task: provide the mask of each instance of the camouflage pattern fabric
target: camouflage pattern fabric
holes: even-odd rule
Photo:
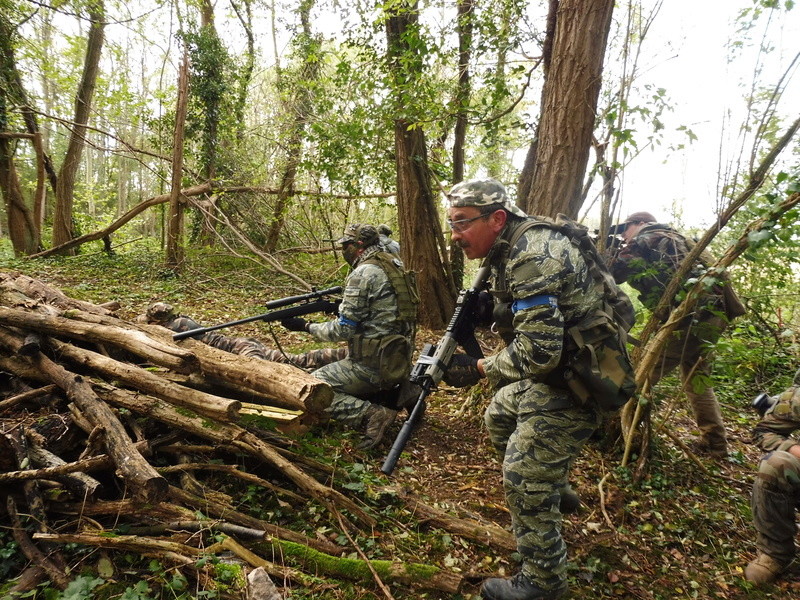
[[[703,442],[712,454],[727,455],[727,438],[720,408],[713,389],[706,383],[711,370],[713,347],[727,326],[726,320],[718,314],[723,304],[722,296],[715,293],[709,293],[700,298],[694,314],[688,315],[678,328],[661,356],[660,365],[653,374],[651,386],[676,367],[680,367],[683,388],[692,406],[697,424],[701,431]],[[621,249],[611,266],[611,270],[617,283],[627,282],[639,292],[639,298],[646,307],[653,311],[678,266],[689,252],[689,246],[682,235],[665,225],[653,224],[642,228],[636,236]],[[688,278],[699,277],[705,269],[698,263],[689,273]]]
[[[751,503],[754,525],[757,531],[756,545],[759,550],[779,561],[788,564],[796,554],[794,539],[796,534],[795,513],[800,504],[800,460],[787,450],[800,442],[790,435],[800,429],[800,387],[792,387],[782,394],[776,403],[765,415],[754,430],[754,439],[762,449],[770,451],[761,460],[758,473],[753,486]]]
[[[660,224],[644,226],[633,239],[623,246],[610,265],[610,269],[617,283],[627,282],[639,292],[639,299],[650,311],[654,310],[666,287],[680,264],[690,251],[690,247],[683,235],[668,226]],[[708,307],[712,308],[722,306],[722,298],[715,294],[706,294],[698,303],[698,310]],[[699,262],[690,271],[687,278],[696,278],[703,274],[704,268]],[[677,298],[672,305],[677,306]]]
[[[513,316],[513,336],[504,350],[483,360],[488,381],[499,387],[484,416],[491,442],[503,458],[503,482],[524,574],[543,589],[557,589],[565,580],[566,547],[561,535],[561,514],[559,510],[561,491],[566,488],[569,469],[586,441],[599,424],[600,417],[591,405],[581,407],[568,391],[541,383],[559,363],[563,346],[565,321],[579,322],[588,314],[602,307],[603,297],[594,285],[587,266],[577,248],[562,234],[550,228],[538,227],[527,230],[510,249],[508,242],[522,221],[513,219],[495,243],[487,258],[492,268],[492,282],[506,281],[513,301],[551,295],[557,302],[540,304],[519,310]]]
[[[382,250],[376,243],[367,248],[354,264],[354,268],[345,281],[343,296],[339,309],[339,318],[323,323],[311,323],[308,331],[317,341],[348,341],[349,358],[325,366],[311,373],[316,377],[330,384],[334,391],[334,397],[328,411],[331,418],[353,426],[360,425],[371,403],[363,398],[390,387],[389,382],[382,382],[379,370],[365,365],[361,359],[355,360],[351,347],[356,336],[376,340],[395,335],[402,335],[413,341],[415,323],[400,320],[396,294],[387,275],[380,266],[364,262]],[[407,374],[411,369],[411,354],[407,358]]]
[[[461,207],[465,206],[486,207],[497,204],[510,213],[521,218],[527,217],[526,213],[512,202],[508,196],[505,187],[498,181],[491,179],[469,180],[457,184],[446,194],[451,207]]]
[[[316,350],[301,354],[285,354],[279,350],[270,349],[254,338],[226,336],[215,332],[208,332],[194,339],[228,352],[275,362],[288,363],[303,369],[315,369],[343,358],[347,356],[347,348],[329,348]],[[156,323],[173,331],[181,332],[199,328],[202,326],[186,315],[176,315],[170,304],[162,303],[156,303],[148,309],[145,319],[140,319],[145,322]]]
[[[334,362],[339,361],[347,357],[348,351],[346,347],[339,347],[337,348],[326,348],[314,350],[305,353],[299,354],[284,353],[279,350],[269,349],[265,351],[265,359],[270,361],[291,364],[305,370],[313,370]]]
[[[562,517],[560,512],[561,494],[569,487],[568,476],[571,465],[600,422],[599,414],[591,408],[578,406],[568,392],[527,379],[502,387],[494,397],[484,417],[492,444],[503,458],[503,482],[518,550],[523,559],[522,573],[543,589],[557,589],[566,579],[566,546],[560,534]]]
[[[213,331],[197,336],[195,339],[209,345],[231,353],[262,359],[266,359],[270,351],[259,341],[253,338],[227,336]],[[182,332],[200,328],[201,325],[186,315],[177,315],[173,314],[163,315],[163,320],[155,321],[160,325],[176,332]],[[154,322],[152,316],[150,322]]]
[[[400,255],[400,246],[398,242],[390,237],[384,234],[379,234],[379,244],[382,251],[398,256]]]

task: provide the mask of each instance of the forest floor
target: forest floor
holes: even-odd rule
[[[622,468],[620,443],[607,450],[601,440],[592,441],[573,467],[571,482],[584,503],[577,513],[564,517],[563,534],[568,546],[571,598],[622,598],[662,600],[676,598],[800,598],[800,565],[777,584],[758,591],[742,578],[743,568],[755,554],[754,531],[750,520],[749,495],[760,453],[748,440],[758,417],[749,406],[754,391],[742,381],[714,380],[729,430],[731,456],[724,461],[686,452],[694,448],[699,435],[673,379],[667,378],[660,383],[653,422],[655,432],[645,478],[632,482],[631,470]],[[392,584],[388,595],[378,587],[330,581],[313,590],[293,589],[290,597],[323,599],[388,598],[472,599],[477,594],[482,577],[515,573],[514,556],[415,522],[409,515],[390,510],[375,499],[376,490],[397,487],[433,506],[509,528],[511,522],[504,502],[499,461],[490,446],[481,415],[491,395],[480,385],[467,391],[444,387],[432,395],[423,424],[415,433],[391,478],[379,472],[388,446],[367,452],[356,449],[359,434],[332,427],[314,433],[308,443],[326,446],[319,452],[334,455],[339,470],[351,474],[345,489],[374,510],[380,521],[373,534],[357,538],[367,555],[431,564],[466,575],[468,582],[460,594],[451,595]],[[282,289],[261,283],[269,280],[238,264],[207,256],[177,279],[154,266],[153,255],[114,260],[101,256],[30,262],[8,260],[0,269],[22,272],[62,289],[69,296],[94,302],[121,301],[120,317],[133,318],[154,301],[166,301],[203,324],[218,323],[260,313],[266,300],[299,293],[287,284]],[[287,350],[300,352],[310,347],[300,334],[290,334],[277,327],[272,330]],[[271,347],[274,343],[262,322],[229,333],[257,337]],[[440,332],[421,331],[417,342],[436,341]],[[402,423],[399,419],[388,437],[393,439]],[[353,485],[352,474],[360,472],[360,485]],[[336,523],[323,526],[336,531]]]

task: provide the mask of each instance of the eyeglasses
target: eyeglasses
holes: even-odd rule
[[[489,214],[481,214],[477,216],[472,218],[456,220],[456,221],[447,220],[447,224],[450,230],[456,233],[462,233],[467,230],[472,225],[468,225],[476,220],[490,216]]]

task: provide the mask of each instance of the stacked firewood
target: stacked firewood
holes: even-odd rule
[[[311,577],[274,559],[300,553],[305,564],[314,556],[337,557],[352,550],[326,539],[312,538],[238,510],[236,501],[209,481],[228,480],[259,487],[284,506],[299,506],[311,500],[324,506],[344,530],[368,531],[377,521],[355,501],[329,485],[332,469],[297,452],[291,435],[319,422],[332,397],[331,387],[293,366],[228,353],[189,338],[175,343],[169,329],[116,318],[114,305],[96,305],[76,300],[41,282],[16,273],[0,273],[0,500],[0,523],[6,520],[29,565],[15,584],[18,591],[29,589],[46,579],[63,589],[71,579],[68,561],[61,553],[62,544],[75,543],[100,549],[136,553],[192,570],[199,585],[213,588],[215,582],[199,558],[211,554],[234,554],[251,572],[250,597],[278,598],[263,585],[267,575],[307,585]],[[501,547],[513,547],[506,531],[449,517],[418,503],[405,500],[429,521]],[[401,563],[387,564],[391,580],[454,592],[464,583],[458,574],[434,570],[425,581],[415,580]],[[279,430],[257,427],[258,420],[242,419],[243,414],[266,416]],[[310,569],[318,573],[322,560]],[[371,565],[366,578],[376,573]]]

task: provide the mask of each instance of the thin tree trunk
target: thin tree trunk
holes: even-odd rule
[[[471,94],[471,82],[469,68],[472,47],[474,7],[473,0],[458,0],[458,22],[457,26],[459,43],[459,54],[458,69],[459,77],[456,98],[456,121],[454,131],[453,154],[453,184],[460,182],[464,179],[465,165],[464,149],[466,144],[467,118],[467,109]],[[450,243],[449,254],[453,280],[455,288],[462,288],[464,275],[464,253],[457,244]]]
[[[285,214],[291,198],[294,194],[295,181],[298,167],[302,157],[303,145],[303,136],[307,121],[312,111],[312,97],[309,84],[319,78],[319,54],[321,50],[320,41],[312,35],[310,20],[310,12],[316,0],[302,0],[299,9],[303,33],[296,44],[302,53],[303,63],[300,72],[299,83],[292,92],[292,99],[284,104],[286,114],[293,115],[287,136],[287,154],[281,180],[279,194],[275,204],[264,250],[271,254],[277,247],[279,236],[285,222]],[[280,87],[282,78],[280,69],[278,73]]]
[[[99,64],[104,38],[104,8],[102,0],[93,0],[89,5],[89,16],[90,24],[82,78],[76,95],[74,120],[67,150],[57,179],[56,192],[56,202],[53,227],[53,245],[57,246],[74,238],[73,215],[73,198],[76,179],[86,139],[86,134],[96,82],[99,70]]]
[[[183,160],[183,143],[188,100],[188,89],[189,65],[188,50],[184,48],[184,55],[179,74],[175,129],[173,139],[172,182],[169,204],[169,210],[166,252],[166,266],[176,271],[180,271],[183,261],[182,235],[183,231],[183,206],[181,202],[181,187]]]

